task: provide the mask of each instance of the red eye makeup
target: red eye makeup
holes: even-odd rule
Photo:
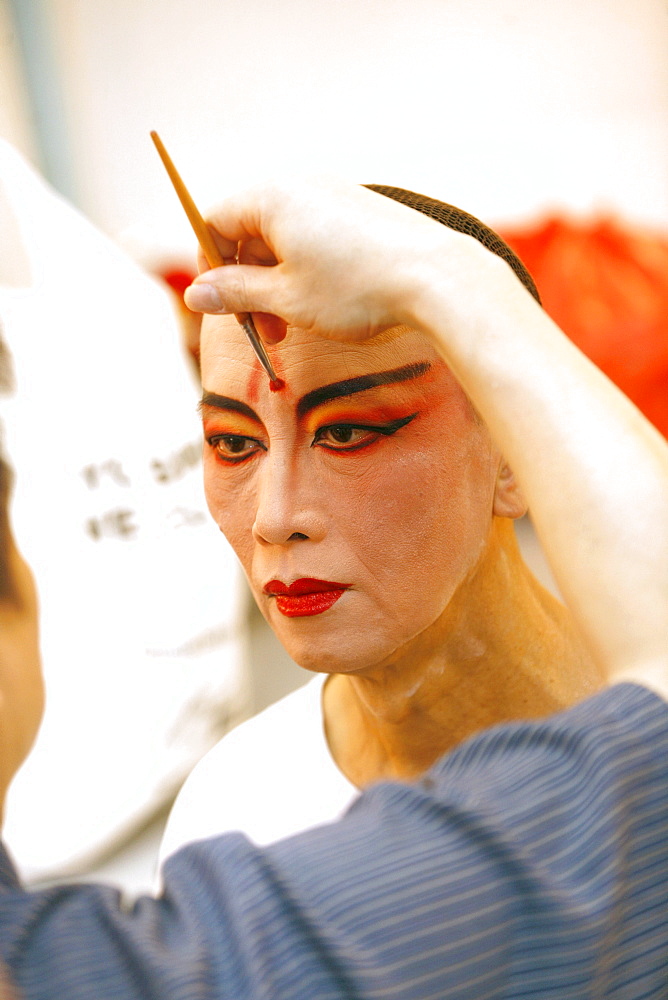
[[[206,437],[206,441],[215,452],[216,458],[228,464],[240,464],[259,452],[266,452],[267,448],[263,443],[254,438],[250,438],[235,434],[215,434]]]
[[[382,423],[364,423],[356,421],[343,421],[330,424],[319,428],[314,435],[311,447],[319,446],[329,451],[346,452],[358,451],[374,443],[384,436],[389,437],[417,417],[417,412],[407,416]]]
[[[267,446],[258,433],[260,428],[252,410],[241,403],[234,407],[218,408],[204,404],[200,407],[203,414],[203,433],[206,442],[214,452],[217,459],[227,464],[241,464],[258,452],[267,451]]]
[[[419,413],[406,412],[410,405],[406,402],[379,403],[372,399],[349,402],[360,393],[368,393],[388,385],[406,383],[425,376],[432,368],[431,363],[424,361],[383,372],[358,376],[312,390],[297,401],[296,416],[312,439],[310,446],[341,454],[360,451],[393,434],[412,421]],[[265,427],[254,409],[242,401],[205,390],[200,406],[204,419],[204,432],[207,443],[215,450],[217,458],[226,464],[240,464],[259,452],[267,451],[266,435],[256,433]]]

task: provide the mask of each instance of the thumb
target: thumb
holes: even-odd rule
[[[211,314],[233,314],[248,312],[278,313],[277,304],[277,266],[266,267],[240,264],[216,268],[199,275],[184,294],[184,300],[188,308],[193,311]]]

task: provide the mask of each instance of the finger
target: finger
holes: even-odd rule
[[[207,271],[197,277],[193,283],[185,292],[184,300],[189,309],[194,311],[215,314],[225,314],[245,312],[264,312],[281,316],[278,274],[279,266],[270,267],[247,265],[237,265]]]
[[[207,223],[207,227],[214,244],[213,250],[217,250],[217,257],[210,260],[210,255],[203,249],[202,244],[198,245],[197,253],[198,271],[202,273],[223,264],[232,264],[237,262],[238,246],[238,242],[224,238],[211,224]]]
[[[274,254],[261,239],[251,239],[243,241],[239,246],[238,254],[237,258],[239,263],[246,264],[257,264],[266,266],[270,266],[276,264],[277,260]]]
[[[204,255],[204,253],[200,246],[198,246],[197,253],[197,264],[199,275],[209,270],[210,267]]]
[[[263,235],[261,202],[261,188],[240,192],[227,198],[207,214],[207,224],[225,239],[238,245],[245,240],[259,237]]]
[[[253,314],[253,318],[255,322],[256,328],[262,339],[266,344],[271,345],[279,343],[286,338],[287,330],[287,323],[279,317],[269,313],[258,312]]]
[[[209,260],[201,246],[198,246],[197,253],[197,263],[199,275],[200,274],[207,272],[218,265],[216,261]],[[231,257],[224,257],[221,252],[221,259],[224,265],[236,264],[236,244],[234,252]]]
[[[236,262],[238,247],[238,242],[232,239],[228,239],[224,236],[211,224],[207,222],[207,227],[211,235],[223,261],[230,263]],[[209,267],[218,265],[218,261],[209,261]]]

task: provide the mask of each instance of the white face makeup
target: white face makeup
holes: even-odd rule
[[[500,456],[448,368],[420,333],[393,330],[361,345],[342,345],[293,330],[283,344],[271,349],[272,360],[287,388],[273,393],[234,318],[205,317],[202,339],[202,359],[205,487],[211,514],[238,554],[260,608],[290,655],[304,667],[321,671],[356,672],[391,662],[437,620],[480,558],[489,537]]]

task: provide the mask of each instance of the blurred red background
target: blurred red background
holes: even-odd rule
[[[664,435],[668,436],[668,238],[662,235],[625,226],[610,218],[581,222],[553,216],[531,227],[520,229],[502,229],[501,234],[522,259],[535,279],[546,311],[569,336],[636,404]]]

